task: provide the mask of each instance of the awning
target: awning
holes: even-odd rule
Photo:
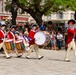
[[[21,17],[17,17],[16,20],[28,21],[28,18]]]
[[[0,16],[0,20],[4,19],[3,18],[3,16]]]
[[[28,21],[28,18],[22,17],[17,17],[16,20],[19,21]],[[0,16],[0,20],[4,19],[7,20],[8,20],[9,16]]]
[[[5,19],[7,21],[9,16],[0,16],[0,20]]]

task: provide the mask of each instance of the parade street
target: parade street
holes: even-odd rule
[[[12,54],[12,58],[11,59],[7,59],[3,57],[5,56],[2,54],[0,54],[0,75],[76,75],[76,60],[74,55],[72,51],[70,53],[70,58],[71,62],[64,62],[65,51],[64,50],[60,51],[45,50],[41,49],[40,50],[40,54],[44,56],[44,58],[40,60],[38,60],[35,58],[36,56],[34,52],[31,53],[31,58],[33,59],[26,59],[25,57],[26,53],[25,52],[21,58],[16,58],[16,57],[15,53]]]

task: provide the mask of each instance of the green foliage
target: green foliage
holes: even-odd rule
[[[68,8],[69,9],[76,11],[76,0],[71,0],[68,2],[67,0],[67,3],[66,1]]]
[[[27,0],[18,0],[18,1],[21,5],[26,6],[28,4]]]
[[[44,14],[48,14],[53,12],[64,11],[66,9],[76,10],[76,0],[17,0],[17,1],[20,5],[20,6],[29,8],[35,11],[37,11],[37,9],[41,12],[45,11]],[[12,0],[6,0],[7,2],[6,6],[6,10],[10,9],[11,8],[9,2]]]
[[[76,11],[76,0],[7,0],[6,2],[8,3],[6,4],[6,10],[9,10],[10,12],[11,4],[10,4],[10,1],[13,1],[16,4],[16,6],[20,7],[23,10],[21,11],[21,15],[25,11],[30,14],[36,21],[40,25],[41,22],[42,22],[42,19],[41,19],[43,15],[48,15],[52,13],[61,12],[67,10],[68,9]],[[13,6],[15,6],[14,4]],[[8,2],[7,1],[8,1]]]
[[[11,2],[10,2],[7,0],[6,0],[5,5],[5,10],[10,12],[11,8]]]
[[[50,8],[45,14],[49,14],[55,12],[61,11],[70,10],[76,11],[76,0],[54,0],[53,6],[51,7]],[[48,0],[46,0],[46,1],[47,1]]]
[[[20,14],[24,14],[26,12],[22,10],[21,10]]]
[[[5,10],[11,12],[12,4],[11,5],[12,0],[6,0],[5,5]],[[24,14],[25,11],[21,10],[20,14]],[[14,4],[14,8],[17,7],[15,8],[19,8],[15,5]]]
[[[17,0],[20,5],[21,6],[29,8],[35,11],[37,11],[37,9],[41,12],[42,12],[47,15],[47,14],[60,11],[65,11],[63,10],[67,9],[68,5],[69,7],[69,9],[76,10],[75,5],[76,7],[76,3],[75,0]]]

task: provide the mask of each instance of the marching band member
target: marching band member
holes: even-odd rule
[[[11,47],[14,52],[15,50],[15,30],[16,26],[14,25],[13,24],[10,28],[10,30],[8,30],[7,37],[8,39],[12,40],[12,42]]]
[[[22,50],[25,50],[25,43],[26,43],[23,35],[21,31],[19,34],[19,40],[22,40],[22,44],[23,42],[22,46]]]
[[[30,49],[29,44],[30,39],[29,34],[28,32],[24,32],[24,37],[23,35],[25,42],[26,43],[24,43],[26,51],[28,51]]]
[[[68,21],[69,27],[67,30],[67,33],[68,35],[66,43],[67,49],[65,59],[66,62],[70,62],[69,57],[68,59],[69,55],[69,52],[72,48],[75,54],[76,57],[76,52],[75,48],[76,50],[75,43],[75,39],[74,39],[76,35],[76,28],[74,28],[75,21],[74,20],[70,20]]]
[[[14,35],[16,30],[15,31],[16,27],[16,25],[12,25],[10,28],[12,29],[10,30]]]
[[[11,30],[8,30],[7,35],[7,40],[10,40],[11,44],[10,42],[12,50],[16,52],[17,57],[19,57],[23,56],[19,54],[15,46],[15,41],[16,43],[15,38],[15,31],[16,33],[15,29],[16,27],[17,26],[13,25],[11,26]]]
[[[15,50],[15,45],[14,44],[15,40],[15,36],[14,35],[10,30],[11,29],[6,29],[6,42],[9,42],[11,47],[11,50]]]
[[[5,46],[5,32],[4,34],[5,26],[7,25],[3,24],[0,30],[0,49],[3,48],[5,54],[7,59],[11,58],[11,55],[10,57]]]
[[[38,52],[38,46],[39,45],[35,44],[34,34],[35,36],[36,30],[37,25],[33,24],[32,27],[33,28],[29,31],[30,43],[29,41],[30,47],[30,49],[27,54],[26,58],[29,59],[30,59],[30,54],[35,48],[36,55],[38,59],[44,58],[42,57],[44,56],[40,56]]]
[[[29,47],[29,43],[27,38],[23,36],[22,32],[19,32],[18,36],[16,33],[16,37],[18,41],[19,40],[20,42],[20,39],[22,43],[21,44],[22,51],[23,49],[26,53],[30,48]]]
[[[17,30],[15,33],[15,44],[20,44],[20,46],[18,46],[18,47],[22,49],[18,49],[22,51],[20,51],[20,53],[18,50],[17,45],[16,47],[16,53],[18,58],[22,56],[23,53],[22,52],[23,48],[24,50],[24,46],[22,38],[20,38],[19,33]]]
[[[19,32],[19,34],[18,39],[22,41],[21,47],[22,45],[22,50],[29,50],[29,43],[27,38],[23,36],[22,32]]]

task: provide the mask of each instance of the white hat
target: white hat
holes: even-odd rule
[[[9,28],[16,28],[16,25],[13,25]]]
[[[1,23],[0,21],[1,25],[6,25],[5,21],[1,21]]]

